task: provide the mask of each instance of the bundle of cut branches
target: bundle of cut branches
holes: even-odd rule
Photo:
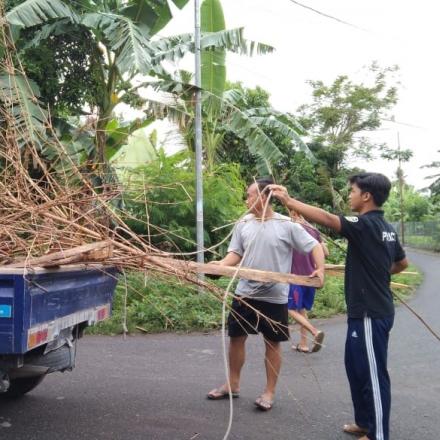
[[[2,195],[0,206],[0,265],[26,268],[40,266],[48,267],[76,263],[102,263],[116,266],[122,269],[152,270],[196,284],[208,285],[197,278],[197,273],[244,277],[265,282],[275,281],[311,285],[317,285],[317,281],[309,278],[286,274],[271,273],[242,268],[238,269],[209,264],[205,265],[174,259],[168,254],[150,245],[149,241],[133,233],[122,218],[112,202],[121,195],[122,190],[117,183],[107,184],[97,188],[90,177],[90,170],[104,164],[78,165],[58,139],[52,127],[49,112],[40,105],[38,92],[33,84],[26,76],[15,53],[13,41],[6,20],[0,22],[0,45],[3,58],[0,62],[0,191]],[[52,162],[47,160],[47,151],[51,151]]]

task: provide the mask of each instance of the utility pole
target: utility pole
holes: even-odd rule
[[[203,215],[203,174],[202,151],[202,113],[201,90],[201,42],[200,44],[201,32],[200,0],[195,0],[195,35],[194,39],[195,43],[195,84],[197,89],[195,95],[195,160],[196,182],[196,226],[197,248],[197,263],[204,263],[204,238]],[[204,279],[203,274],[199,274],[199,279]]]
[[[402,158],[400,142],[400,137],[399,132],[397,132],[398,152],[398,168],[397,173],[398,177],[399,197],[400,222],[400,235],[402,246],[405,242],[404,231],[404,207],[403,192],[404,182],[402,166]]]

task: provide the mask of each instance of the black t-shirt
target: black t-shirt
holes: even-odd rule
[[[394,314],[394,308],[392,294],[390,288],[390,271],[392,264],[405,258],[405,253],[401,246],[396,232],[392,226],[384,220],[383,211],[375,210],[362,215],[347,217],[341,216],[341,235],[348,239],[348,248],[346,260],[345,279],[345,294],[347,306],[347,313],[350,318],[362,318],[366,316],[373,318],[385,318]]]

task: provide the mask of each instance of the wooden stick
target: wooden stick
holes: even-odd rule
[[[15,268],[29,266],[46,266],[57,265],[88,260],[100,260],[109,258],[111,255],[111,249],[112,245],[111,241],[105,240],[106,241],[97,242],[84,245],[63,251],[52,253],[41,257],[31,258],[23,260],[3,267]]]
[[[326,273],[328,270],[329,272],[330,273],[335,274],[336,272],[345,270],[345,265],[341,264],[325,264]],[[407,271],[403,271],[399,273],[401,274],[410,275],[418,275],[418,272]]]
[[[157,257],[147,257],[147,259],[156,264],[167,265],[171,268],[178,270],[195,273],[199,273],[224,276],[229,277],[234,277],[263,282],[273,282],[294,284],[314,287],[321,287],[319,278],[316,277],[312,278],[306,276],[253,269],[244,267],[239,268],[228,266],[224,266],[210,263],[206,264],[191,262],[169,258]]]

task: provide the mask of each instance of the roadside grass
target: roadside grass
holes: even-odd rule
[[[408,288],[393,288],[393,292],[394,291],[404,300],[410,297],[414,293],[418,286],[422,283],[423,279],[423,275],[419,269],[415,265],[410,264],[408,268],[405,272],[414,272],[417,274],[399,274],[392,276],[392,281],[409,286]],[[399,304],[399,302],[395,299],[396,304]]]
[[[152,333],[168,331],[207,331],[219,328],[221,324],[221,316],[222,304],[220,299],[210,292],[200,294],[195,287],[169,277],[165,278],[158,274],[152,274],[146,277],[140,273],[131,273],[127,275],[126,280],[121,275],[115,294],[113,306],[112,317],[94,327],[88,328],[87,332],[94,334],[119,334],[124,332],[124,322],[129,333],[140,331],[147,333]],[[227,278],[213,281],[216,285],[224,289],[228,286]]]
[[[221,328],[222,310],[221,300],[209,292],[199,294],[196,288],[183,283],[176,279],[164,278],[160,275],[154,274],[147,276],[137,273],[127,274],[126,280],[121,276],[115,295],[112,317],[96,326],[86,330],[90,334],[123,334],[125,324],[128,333],[139,332],[151,333],[168,332],[209,331]],[[325,318],[344,313],[346,309],[343,288],[343,276],[327,276],[325,286],[317,292],[314,307],[310,314],[310,318]],[[416,267],[410,266],[407,271],[412,272],[417,272],[417,275],[399,275],[393,276],[393,281],[410,286],[409,288],[400,288],[395,290],[402,299],[407,299],[415,290],[422,280],[422,276]],[[223,278],[211,281],[222,289],[226,289],[230,279]]]
[[[411,247],[422,249],[430,250],[436,252],[440,252],[440,238],[438,234],[436,236],[428,235],[425,236],[421,235],[411,235],[405,236],[405,244]]]

